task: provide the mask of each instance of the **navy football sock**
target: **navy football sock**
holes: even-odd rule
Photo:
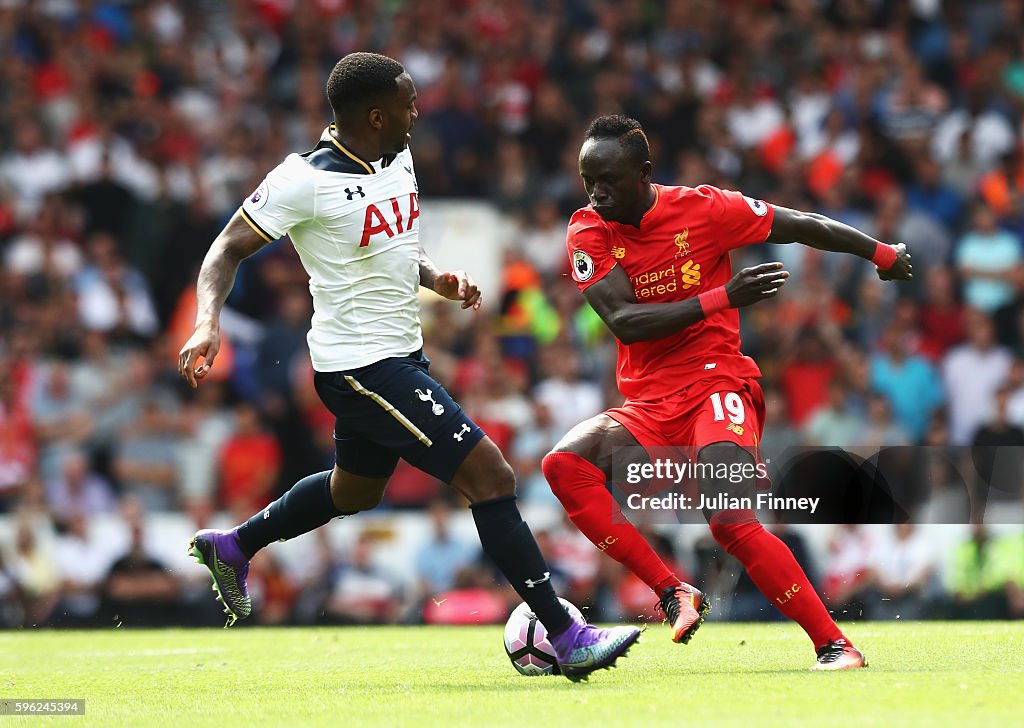
[[[351,514],[338,511],[333,502],[330,491],[330,480],[332,471],[328,470],[305,477],[296,483],[284,495],[256,514],[238,528],[238,538],[243,550],[250,558],[258,551],[273,541],[290,539],[318,528],[336,517]]]
[[[513,495],[503,497],[474,503],[471,507],[483,550],[510,582],[516,591],[552,635],[560,633],[570,626],[571,619],[559,601],[550,582],[550,572],[528,525],[522,518]]]

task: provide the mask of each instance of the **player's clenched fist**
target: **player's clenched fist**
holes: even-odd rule
[[[899,243],[892,246],[896,252],[896,260],[890,268],[884,270],[880,268],[877,271],[879,278],[884,281],[893,280],[912,280],[912,274],[911,255],[907,250],[906,243]]]
[[[783,269],[783,262],[769,262],[741,270],[724,286],[731,306],[737,308],[744,307],[775,296],[780,292],[789,276],[788,272]]]
[[[220,337],[219,330],[215,327],[200,325],[179,352],[179,372],[192,388],[197,387],[197,380],[204,378],[209,373],[220,347]],[[204,359],[202,365],[196,366],[200,356]]]

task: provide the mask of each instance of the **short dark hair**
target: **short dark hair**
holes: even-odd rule
[[[622,147],[628,151],[631,157],[641,164],[650,159],[650,149],[648,141],[639,121],[624,115],[616,114],[597,117],[589,126],[585,135],[585,139],[613,139],[618,141]]]
[[[405,72],[404,66],[393,59],[380,54],[364,52],[354,52],[345,56],[336,63],[328,79],[326,89],[328,99],[336,117],[348,116],[360,110],[368,104],[398,90],[397,77]]]

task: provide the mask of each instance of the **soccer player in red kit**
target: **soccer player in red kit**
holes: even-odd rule
[[[612,479],[612,453],[623,446],[689,446],[699,462],[718,466],[752,462],[763,425],[764,405],[756,362],[740,353],[738,309],[778,295],[788,276],[781,263],[767,263],[732,274],[728,251],[750,244],[798,242],[822,250],[854,254],[874,262],[881,280],[910,280],[912,267],[904,244],[887,245],[829,218],[779,207],[710,186],[675,187],[652,184],[648,143],[639,123],[622,115],[598,117],[590,126],[580,153],[579,171],[591,204],[575,213],[569,222],[567,246],[575,282],[618,340],[618,385],[627,402],[575,426],[542,461],[546,479],[576,525],[595,545],[631,570],[657,593],[676,642],[687,643],[711,606],[701,591],[677,579],[623,514],[606,485]],[[713,536],[726,551],[738,559],[766,598],[805,629],[817,652],[816,670],[860,668],[867,662],[836,625],[787,546],[761,526],[752,510],[705,510]],[[697,480],[702,494],[711,495],[718,484],[702,477]],[[752,493],[753,478],[742,486]]]

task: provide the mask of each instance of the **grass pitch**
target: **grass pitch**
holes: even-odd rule
[[[665,627],[651,626],[618,669],[599,672],[588,683],[575,685],[561,677],[524,677],[515,672],[502,651],[501,628],[362,628],[96,631],[0,633],[0,698],[85,698],[86,714],[81,717],[0,718],[0,725],[177,726],[451,726],[543,725],[548,727],[657,725],[760,726],[1019,725],[1024,715],[1024,625],[1011,623],[931,623],[858,624],[846,630],[868,656],[870,668],[838,673],[809,673],[814,653],[796,625],[706,624],[688,647],[672,645]]]

